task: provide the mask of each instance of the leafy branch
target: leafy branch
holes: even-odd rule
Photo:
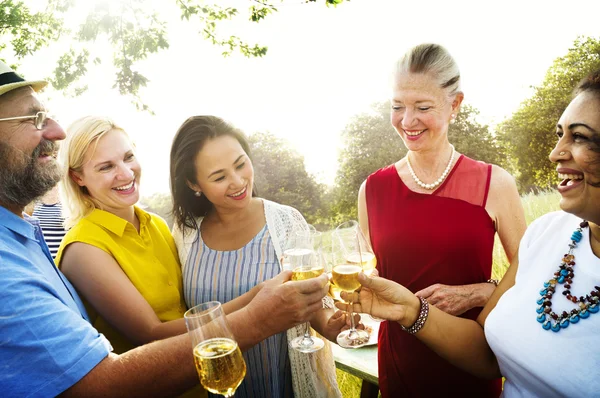
[[[126,0],[98,3],[74,33],[65,28],[65,14],[74,4],[75,0],[49,0],[44,11],[32,13],[22,0],[0,0],[0,52],[10,47],[18,60],[30,55],[58,40],[64,35],[71,34],[72,43],[68,51],[60,56],[52,77],[48,79],[54,88],[70,95],[79,95],[87,90],[87,84],[81,83],[91,65],[103,63],[102,57],[93,54],[96,46],[102,40],[107,40],[114,51],[112,63],[117,70],[113,86],[121,95],[130,96],[137,109],[150,112],[150,108],[141,100],[140,90],[148,85],[149,79],[136,68],[137,63],[169,47],[166,22],[154,10],[149,10],[144,0]],[[236,52],[248,57],[262,57],[266,55],[268,47],[257,44],[250,44],[237,35],[220,36],[217,28],[222,21],[232,20],[240,14],[238,8],[221,6],[216,3],[208,4],[203,0],[174,0],[175,5],[179,7],[182,20],[190,21],[194,19],[200,23],[199,34],[214,45],[223,48],[222,56],[228,56]],[[258,23],[279,10],[274,4],[292,4],[294,0],[251,0],[248,7],[250,22]],[[337,6],[345,0],[300,0],[297,5],[322,1],[328,6]]]

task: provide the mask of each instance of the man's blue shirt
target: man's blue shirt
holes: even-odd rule
[[[111,349],[109,342],[90,325],[84,306],[73,287],[55,266],[36,218],[23,219],[0,206],[0,390],[4,396],[28,396],[37,397],[56,396],[76,383],[108,355]]]

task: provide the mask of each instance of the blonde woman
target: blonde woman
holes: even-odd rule
[[[136,157],[134,146],[126,132],[111,120],[103,117],[88,116],[78,120],[69,127],[66,141],[62,145],[59,157],[65,173],[60,184],[66,227],[70,229],[63,240],[56,258],[56,263],[85,299],[90,310],[93,325],[109,339],[116,353],[121,353],[139,345],[186,332],[183,315],[186,309],[182,297],[182,279],[176,249],[168,227],[162,218],[138,208],[141,167]]]
[[[70,229],[64,238],[57,254],[56,263],[86,301],[93,326],[108,338],[116,353],[122,353],[140,345],[187,332],[183,316],[186,309],[183,299],[181,270],[174,241],[167,225],[163,219],[138,207],[140,178],[142,170],[135,154],[135,148],[128,134],[109,118],[89,116],[78,120],[68,128],[67,139],[61,147],[59,158],[65,172],[60,183],[66,227]],[[239,304],[250,300],[261,287],[257,287],[245,296],[224,306],[226,313],[234,312]]]
[[[377,259],[377,268],[381,276],[401,284],[442,311],[475,320],[499,283],[491,279],[494,236],[498,235],[509,260],[513,259],[526,227],[523,210],[514,179],[502,168],[469,158],[457,152],[449,141],[448,130],[458,115],[464,95],[460,87],[461,79],[458,65],[445,48],[436,44],[421,44],[409,50],[396,64],[392,80],[391,123],[408,150],[404,158],[371,174],[359,190],[358,211],[361,227],[370,240]],[[379,385],[383,397],[438,396],[462,396],[497,397],[501,392],[501,380],[490,381],[477,378],[449,364],[396,323],[384,322],[381,326],[378,339]],[[431,374],[435,374],[436,382],[431,383]]]

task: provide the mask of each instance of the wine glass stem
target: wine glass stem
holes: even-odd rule
[[[351,301],[349,301],[349,311],[351,327],[350,329],[350,333],[356,330],[355,328],[355,324],[353,310],[353,302]]]
[[[305,324],[305,329],[304,338],[306,339],[310,339],[312,341],[310,333],[310,324],[311,323],[307,322]]]

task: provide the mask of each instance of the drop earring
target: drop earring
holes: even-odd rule
[[[451,114],[451,117],[450,124],[454,124],[455,122],[455,114]]]

